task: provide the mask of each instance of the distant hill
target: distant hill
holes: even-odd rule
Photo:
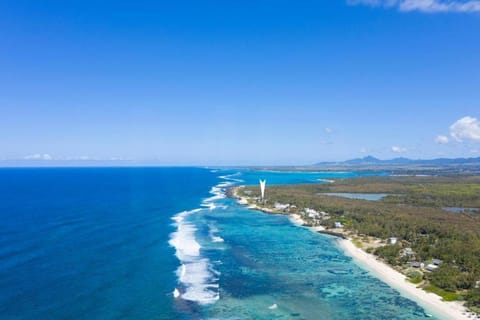
[[[368,156],[361,158],[357,158],[340,162],[320,162],[312,165],[316,167],[331,166],[455,166],[476,165],[480,165],[480,157],[474,158],[456,158],[452,159],[448,158],[442,158],[423,160],[417,160],[401,157],[388,160],[382,160],[372,156]]]

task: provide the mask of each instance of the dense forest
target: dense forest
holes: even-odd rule
[[[412,282],[421,282],[425,289],[438,293],[448,300],[463,299],[474,310],[480,310],[480,228],[480,214],[472,212],[447,212],[443,207],[457,207],[480,208],[480,177],[372,177],[336,181],[329,184],[292,185],[284,186],[269,186],[267,190],[267,206],[273,207],[275,203],[294,205],[283,211],[302,214],[306,208],[327,212],[328,218],[314,221],[304,216],[311,224],[320,224],[328,228],[332,227],[335,221],[341,222],[345,229],[353,232],[360,237],[373,237],[385,240],[384,245],[370,251],[382,258],[390,264],[412,274]],[[389,195],[378,201],[359,200],[327,195],[322,193],[385,193]],[[429,263],[434,259],[443,261],[433,272],[413,272],[409,266],[413,261]],[[259,196],[258,186],[241,189],[242,194],[254,199]],[[398,239],[397,244],[385,244],[391,236]],[[413,253],[406,255],[404,249],[409,247]]]

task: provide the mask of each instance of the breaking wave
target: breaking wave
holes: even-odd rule
[[[179,286],[173,290],[173,295],[175,299],[179,298],[201,304],[210,304],[215,302],[220,298],[219,293],[218,277],[220,273],[214,269],[208,258],[201,256],[201,246],[196,237],[197,228],[194,223],[190,221],[189,216],[205,210],[214,210],[218,208],[226,209],[226,206],[216,204],[216,201],[226,198],[225,189],[242,180],[232,178],[240,173],[230,175],[220,176],[224,181],[211,188],[210,192],[211,196],[202,201],[201,207],[193,210],[180,212],[172,218],[175,222],[177,229],[171,236],[169,243],[176,251],[176,255],[181,264],[177,270],[177,275],[179,282]],[[214,226],[210,226],[209,239],[214,243],[220,243],[225,241],[217,234],[218,230]]]
[[[219,299],[218,287],[216,275],[210,264],[208,259],[201,256],[201,246],[197,241],[195,237],[196,228],[194,224],[188,221],[188,216],[197,213],[203,209],[196,209],[188,211],[183,211],[172,218],[176,223],[177,231],[172,234],[169,244],[176,249],[176,255],[182,264],[177,270],[177,274],[180,284],[179,288],[175,288],[173,293],[175,298],[182,298],[182,299],[196,302],[200,304],[208,304],[213,303]]]

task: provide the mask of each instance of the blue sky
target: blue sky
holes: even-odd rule
[[[480,3],[476,1],[403,0],[393,1],[370,0],[292,1],[277,0],[237,1],[39,1],[0,1],[0,159],[25,162],[93,159],[106,160],[130,159],[168,165],[305,164],[327,160],[341,160],[371,154],[381,158],[404,157],[419,158],[480,156]]]

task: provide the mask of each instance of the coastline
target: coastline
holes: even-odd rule
[[[406,276],[402,274],[386,264],[378,260],[374,255],[370,254],[355,246],[351,240],[343,239],[337,239],[336,244],[360,266],[367,270],[373,275],[400,292],[403,296],[413,300],[426,309],[426,311],[441,319],[476,319],[468,316],[468,310],[459,302],[451,302],[443,301],[441,297],[433,293],[430,293],[419,288],[414,284],[407,281]]]
[[[366,252],[354,245],[351,238],[344,235],[329,232],[322,226],[308,226],[305,220],[298,214],[287,214],[293,224],[308,228],[315,232],[331,235],[336,237],[336,244],[345,254],[353,259],[355,263],[369,272],[374,276],[398,291],[403,296],[416,302],[430,314],[440,319],[454,319],[458,320],[471,319],[477,319],[477,316],[470,316],[471,312],[460,302],[456,301],[451,302],[443,301],[441,297],[433,293],[428,292],[407,281],[406,276],[385,263],[379,260],[372,254]],[[238,204],[246,206],[250,209],[260,211],[271,214],[285,214],[261,207],[255,204],[249,204],[248,198],[239,196],[236,187],[230,191],[229,196],[237,199]]]

